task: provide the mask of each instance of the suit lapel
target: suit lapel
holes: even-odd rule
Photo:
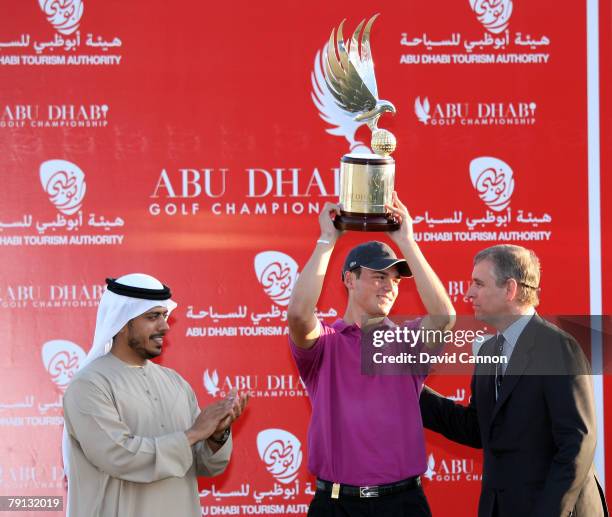
[[[534,315],[521,334],[517,342],[507,367],[499,396],[494,406],[491,421],[495,418],[500,408],[509,397],[528,365],[530,361],[532,350],[536,343],[535,339],[538,325],[542,322],[537,314]]]
[[[476,382],[476,391],[477,403],[479,407],[478,411],[483,423],[487,423],[491,421],[491,417],[495,402],[495,364],[482,363],[477,365],[475,370]],[[478,355],[488,356],[492,356],[496,355],[495,344],[495,336],[484,343]]]

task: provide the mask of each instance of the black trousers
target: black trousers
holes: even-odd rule
[[[340,499],[332,499],[329,492],[317,490],[309,508],[308,517],[431,517],[432,514],[422,488],[419,486],[399,493],[375,498],[365,498],[340,496]]]

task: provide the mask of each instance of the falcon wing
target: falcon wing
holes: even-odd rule
[[[354,136],[358,128],[366,122],[356,122],[352,113],[340,107],[331,91],[326,84],[324,72],[324,64],[325,56],[327,52],[326,45],[322,50],[317,52],[315,59],[314,69],[311,75],[312,87],[312,99],[319,112],[322,119],[329,124],[337,127],[327,129],[326,131],[331,134],[346,137],[351,143],[354,139]]]
[[[358,36],[363,26],[364,20],[360,23],[354,33],[348,51],[345,45],[342,31],[344,19],[336,31],[337,48],[334,39],[334,31],[332,31],[327,49],[327,58],[325,62],[325,78],[329,89],[337,104],[343,109],[353,113],[365,112],[375,109],[377,101],[377,90],[370,50],[369,39],[370,30],[375,16],[367,23],[362,40],[362,52],[360,56],[359,51]]]
[[[379,15],[377,14],[372,17],[368,21],[363,32],[361,43],[361,51],[359,54],[359,34],[363,25],[365,20],[360,23],[354,32],[351,40],[349,52],[349,60],[353,65],[366,86],[376,100],[378,100],[378,94],[370,43],[370,38],[371,28],[374,22]]]

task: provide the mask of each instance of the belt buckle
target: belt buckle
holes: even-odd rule
[[[339,499],[340,491],[340,484],[338,483],[333,483],[332,487],[331,496],[332,499]]]
[[[378,497],[379,495],[378,486],[363,486],[365,487],[360,487],[359,490],[360,498],[365,498]]]

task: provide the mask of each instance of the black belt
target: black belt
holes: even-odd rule
[[[373,498],[402,492],[422,486],[419,475],[395,483],[373,486],[357,486],[333,483],[328,481],[322,480],[317,478],[316,483],[317,490],[321,490],[327,492],[331,492],[333,498],[337,498],[341,495],[350,497]]]

